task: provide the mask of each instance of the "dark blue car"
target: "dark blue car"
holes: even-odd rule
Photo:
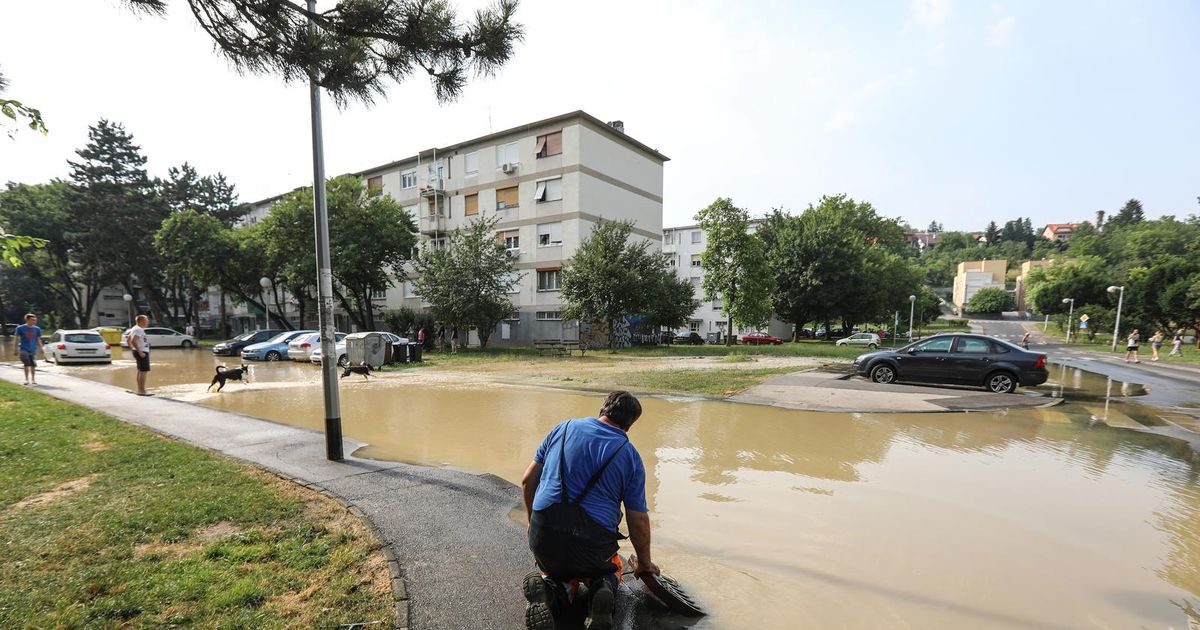
[[[965,334],[939,334],[913,343],[898,350],[872,352],[858,356],[853,363],[857,373],[877,383],[885,384],[900,381],[979,386],[996,393],[1010,393],[1020,386],[1035,386],[1044,383],[1048,377],[1045,354],[1028,351],[1006,341],[981,335]]]

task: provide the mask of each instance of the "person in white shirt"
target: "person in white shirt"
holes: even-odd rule
[[[147,376],[150,370],[150,344],[144,327],[148,324],[148,318],[145,314],[136,316],[136,325],[127,332],[128,344],[134,356],[137,367],[137,372],[136,376],[137,388],[136,394],[140,396],[147,396],[146,387]]]

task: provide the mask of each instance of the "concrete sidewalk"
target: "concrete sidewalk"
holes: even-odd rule
[[[137,397],[124,389],[63,375],[41,372],[36,390],[255,465],[336,497],[373,526],[385,546],[397,599],[397,628],[457,630],[467,628],[524,628],[524,604],[519,581],[534,566],[523,528],[508,516],[522,502],[517,487],[492,475],[478,475],[451,469],[416,466],[348,457],[342,462],[326,461],[323,433],[158,397]],[[0,366],[0,379],[18,385],[24,380],[18,364]],[[351,453],[362,444],[344,440],[344,452]]]

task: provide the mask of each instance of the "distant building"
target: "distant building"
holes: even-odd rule
[[[952,300],[961,309],[982,288],[998,286],[1005,289],[1005,280],[1007,268],[1007,261],[1003,259],[962,262],[958,265],[953,287]]]
[[[1067,241],[1073,236],[1074,232],[1081,224],[1079,223],[1058,223],[1056,224],[1047,224],[1041,235],[1047,240],[1054,241]]]
[[[940,232],[913,232],[904,234],[906,244],[917,248],[923,250],[937,244],[939,238]]]
[[[1027,291],[1028,275],[1033,269],[1040,268],[1045,268],[1052,265],[1057,261],[1044,259],[1036,261],[1027,261],[1023,263],[1020,268],[1020,274],[1016,280],[1016,286],[1014,294],[1014,300],[1018,311],[1024,311],[1031,307],[1027,302]]]

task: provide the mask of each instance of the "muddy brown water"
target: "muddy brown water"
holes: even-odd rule
[[[854,414],[814,413],[690,398],[642,397],[646,413],[629,434],[646,463],[657,562],[703,601],[710,612],[695,628],[1188,628],[1188,606],[1200,608],[1200,467],[1177,441],[1118,428],[1139,415],[1121,398],[1143,392],[1086,373],[1058,370],[1042,391],[1078,395],[1079,401],[1047,409],[965,414]],[[439,385],[416,368],[367,382],[356,376],[341,382],[345,434],[369,444],[359,456],[489,471],[516,483],[545,432],[561,419],[595,414],[599,394],[497,384]],[[221,395],[203,392],[219,360],[204,351],[157,351],[149,385],[161,395],[312,428],[323,424],[318,368],[304,364],[256,364],[253,383],[231,383]],[[133,385],[132,362],[120,359],[112,366],[63,367],[64,373],[127,387]]]

